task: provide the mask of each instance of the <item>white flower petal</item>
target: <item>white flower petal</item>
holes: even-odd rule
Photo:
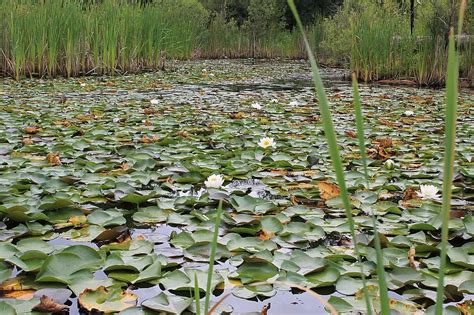
[[[289,103],[289,106],[298,106],[299,104],[299,102],[297,101],[293,101]]]
[[[260,103],[256,102],[254,103],[253,104],[252,102],[251,107],[258,110],[262,109],[262,105]]]
[[[265,137],[263,138],[261,138],[258,144],[261,147],[265,149],[265,148],[272,147],[276,147],[276,143],[273,138]]]
[[[214,175],[210,175],[204,183],[207,188],[219,188],[223,186],[224,180],[223,176],[219,174],[220,175],[212,174]]]
[[[440,197],[438,194],[439,189],[436,186],[432,185],[420,185],[420,192],[417,192],[417,194],[420,198],[425,199],[439,199]]]

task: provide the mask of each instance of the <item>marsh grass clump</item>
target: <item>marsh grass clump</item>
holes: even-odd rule
[[[18,79],[22,77],[46,77],[135,73],[140,71],[162,69],[168,59],[231,58],[285,58],[298,59],[308,57],[301,36],[295,27],[295,21],[285,0],[230,0],[226,1],[208,0],[108,0],[99,1],[73,0],[5,0],[0,2],[0,75]],[[302,21],[308,40],[320,63],[327,65],[348,68],[362,81],[403,80],[422,86],[444,86],[447,65],[449,25],[455,22],[459,2],[446,0],[415,2],[411,8],[408,1],[391,0],[327,1],[297,1],[297,7],[302,13]],[[466,10],[466,23],[455,39],[459,53],[460,76],[469,87],[474,82],[473,25],[470,21],[474,7],[470,2]]]
[[[363,1],[345,1],[341,9],[334,15],[326,19],[323,24],[324,36],[320,44],[323,55],[322,61],[331,64],[349,65],[351,71],[356,73],[357,78],[366,82],[387,79],[411,79],[416,84],[423,86],[440,86],[445,85],[447,66],[449,25],[453,25],[461,2],[443,1],[416,3],[413,9],[413,24],[410,28],[410,10],[404,1]],[[460,55],[460,75],[468,80],[467,85],[472,85],[473,75],[472,42],[471,38],[473,23],[466,23],[456,38]],[[466,10],[473,11],[472,5]]]
[[[145,6],[129,1],[86,1],[66,0],[61,1],[49,0],[40,2],[28,1],[5,0],[0,3],[0,25],[3,31],[0,40],[0,49],[2,53],[0,60],[0,73],[19,79],[22,76],[33,77],[75,76],[93,73],[104,74],[135,72],[147,69],[155,69],[161,67],[165,58],[183,58],[190,55],[200,34],[204,31],[208,13],[198,1],[190,0],[166,1],[153,2]]]

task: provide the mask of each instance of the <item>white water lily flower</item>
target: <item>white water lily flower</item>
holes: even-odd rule
[[[81,88],[82,87],[84,87],[88,84],[84,83],[80,83]]]
[[[404,112],[404,115],[407,116],[414,116],[414,112],[409,110],[408,110]]]
[[[258,110],[262,109],[262,105],[260,103],[256,102],[255,102],[251,104],[251,107]]]
[[[151,104],[155,105],[159,104],[159,100],[157,99],[151,99],[150,102]]]
[[[209,76],[210,77],[214,77],[216,75],[214,73],[210,73]]]
[[[223,185],[224,181],[224,180],[223,176],[219,174],[220,175],[212,174],[214,175],[210,175],[204,183],[207,188],[219,188]]]
[[[289,106],[298,106],[299,104],[299,102],[297,101],[293,101],[289,103]]]
[[[439,190],[436,186],[432,185],[420,185],[420,192],[417,192],[417,194],[420,198],[425,199],[439,199],[439,195],[437,194]]]
[[[278,99],[274,98],[275,99],[271,99],[270,102],[271,103],[278,103]]]
[[[274,148],[276,145],[276,143],[273,138],[265,137],[263,138],[261,138],[258,144],[261,147],[265,149],[266,148],[270,147]]]

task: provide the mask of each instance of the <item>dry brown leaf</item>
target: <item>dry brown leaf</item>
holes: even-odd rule
[[[299,201],[294,195],[291,195],[290,198],[290,200],[293,205],[297,205]]]
[[[144,120],[144,125],[147,126],[151,126],[152,124],[152,122],[151,121],[147,119],[148,120]]]
[[[37,126],[29,126],[25,128],[24,129],[25,133],[30,134],[35,134],[39,132],[40,130],[41,132],[41,128],[40,128]]]
[[[380,147],[384,148],[388,148],[393,147],[393,139],[389,137],[385,137],[387,138],[379,138],[374,141],[374,145],[375,144]]]
[[[85,122],[92,120],[93,120],[97,117],[95,115],[89,114],[79,114],[74,117],[80,121]]]
[[[389,152],[386,151],[384,147],[380,146],[377,146],[376,149],[368,148],[367,151],[368,156],[372,158],[372,159],[376,159],[384,161],[390,158],[393,155]]]
[[[467,300],[462,303],[461,303],[456,306],[462,314],[463,315],[472,315],[472,311],[474,307],[474,301],[472,300]]]
[[[415,247],[411,247],[408,252],[409,265],[414,269],[417,269],[417,264],[415,260],[415,256],[416,252]]]
[[[58,120],[53,122],[54,124],[60,126],[58,125],[64,126],[66,127],[71,125],[71,122],[67,120]]]
[[[350,130],[346,130],[346,132],[345,132],[348,137],[352,138],[356,138],[356,133],[354,131]]]
[[[51,298],[45,295],[43,295],[40,299],[40,304],[37,305],[33,307],[34,312],[35,311],[41,312],[56,313],[60,313],[70,308],[66,305],[57,303]]]
[[[449,217],[450,219],[461,218],[461,219],[465,217],[467,212],[463,210],[451,210],[449,214]]]
[[[378,121],[384,125],[391,127],[399,127],[400,125],[401,124],[394,123],[382,118],[378,118],[380,119]]]
[[[300,183],[293,185],[286,186],[288,190],[301,189],[311,189],[316,187],[316,185],[308,183],[306,183],[302,182],[304,183]]]
[[[323,181],[319,181],[317,185],[320,191],[320,197],[324,200],[328,200],[336,197],[340,195],[340,190],[338,186],[336,184]]]
[[[271,303],[266,304],[262,309],[261,314],[262,315],[267,315],[268,311],[271,307]]]
[[[244,114],[241,112],[236,112],[238,113],[233,113],[229,114],[230,118],[235,119],[240,119],[244,117]]]
[[[33,140],[32,139],[28,137],[29,138],[23,138],[22,143],[25,145],[29,145],[33,144]]]
[[[177,135],[181,137],[186,138],[188,137],[188,132],[183,130],[180,130],[176,132]]]
[[[46,159],[50,165],[57,166],[62,165],[59,155],[59,153],[55,153],[51,152],[47,154]]]
[[[129,167],[128,163],[124,163],[120,164],[120,169],[124,171],[128,170],[129,168]]]
[[[405,201],[414,199],[418,199],[419,198],[417,193],[413,187],[408,187],[405,191],[403,196],[403,200]]]
[[[410,99],[419,104],[429,104],[433,103],[433,96],[424,97],[417,95],[413,95],[415,96],[411,96]]]
[[[151,115],[155,113],[155,110],[151,108],[144,108],[144,113],[147,115]]]
[[[128,163],[125,163],[125,162],[121,164],[116,168],[112,170],[111,171],[111,172],[118,173],[124,172],[128,170],[129,168],[129,167]]]
[[[391,154],[385,150],[385,148],[380,146],[380,147],[377,148],[377,158],[381,160],[386,160],[388,159],[393,155]]]
[[[262,230],[257,233],[259,239],[263,240],[266,241],[264,240],[269,240],[275,235],[274,233],[265,231],[266,230]]]
[[[139,141],[143,143],[151,143],[154,141],[146,135],[143,135],[140,139]]]

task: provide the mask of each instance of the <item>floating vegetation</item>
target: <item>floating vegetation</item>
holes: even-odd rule
[[[359,151],[351,86],[337,81],[326,89],[330,102],[355,225],[355,240],[351,235],[328,152],[321,119],[310,83],[281,86],[284,77],[309,77],[309,68],[304,62],[252,63],[225,60],[175,63],[172,71],[117,77],[92,77],[72,79],[2,81],[0,96],[0,217],[0,288],[2,309],[9,313],[52,312],[68,308],[71,313],[100,311],[144,314],[152,312],[196,312],[194,292],[201,298],[199,307],[206,307],[205,294],[210,294],[209,307],[225,297],[218,309],[237,312],[259,312],[270,302],[270,309],[301,313],[324,309],[320,302],[303,291],[281,284],[290,282],[318,293],[340,313],[366,312],[361,274],[367,278],[367,295],[372,302],[379,300],[372,212],[376,216],[391,308],[405,314],[434,308],[440,263],[441,203],[442,192],[444,91],[404,87],[360,86],[360,94],[365,122],[368,185]],[[447,236],[444,303],[449,309],[468,314],[472,311],[474,182],[472,92],[459,91],[457,138],[450,218]],[[214,250],[212,244],[219,200],[223,200],[221,221]],[[225,87],[234,83],[250,87],[236,92]],[[208,281],[208,262],[212,255],[216,263]],[[220,175],[214,185],[204,185],[212,174]],[[274,145],[258,145],[265,137],[272,138]],[[360,264],[354,253],[356,243],[361,256]],[[425,189],[431,184],[439,191]]]

